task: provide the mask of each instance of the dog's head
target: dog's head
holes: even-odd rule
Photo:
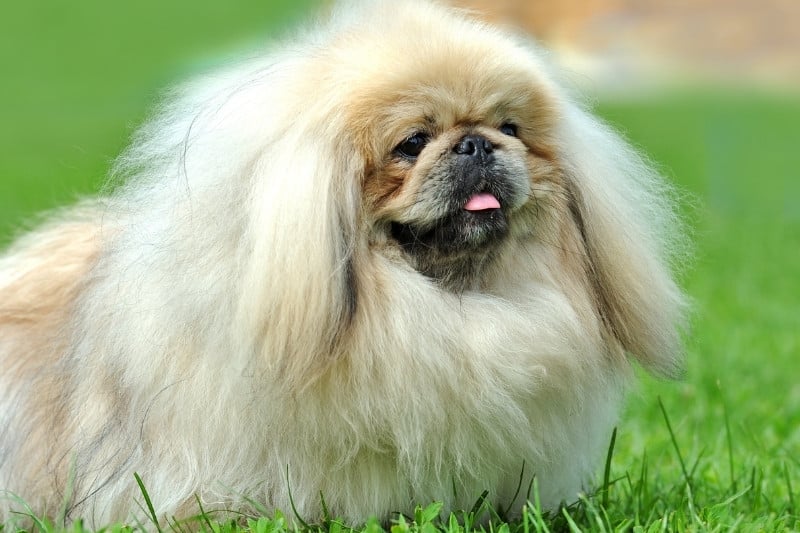
[[[221,160],[240,162],[226,167],[234,178],[214,182],[227,184],[246,177],[245,196],[230,200],[230,205],[245,205],[245,224],[248,255],[236,260],[246,271],[247,305],[242,305],[243,322],[252,321],[254,331],[287,331],[288,338],[273,337],[275,353],[297,345],[302,353],[286,356],[299,369],[309,366],[345,336],[372,280],[398,275],[387,264],[427,280],[432,299],[444,292],[460,294],[471,291],[512,300],[531,291],[533,286],[547,287],[570,298],[579,314],[598,324],[611,352],[634,354],[648,369],[674,376],[679,366],[679,330],[684,314],[684,297],[674,281],[671,267],[683,237],[670,189],[656,172],[614,132],[591,115],[558,80],[543,53],[534,44],[432,2],[407,0],[363,4],[360,9],[342,11],[327,28],[300,47],[286,49],[235,74],[211,95],[200,94],[208,116],[193,116],[190,149],[182,151],[181,169],[209,176]],[[311,347],[306,331],[315,331],[318,342]]]

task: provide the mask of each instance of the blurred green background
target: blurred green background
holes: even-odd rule
[[[282,34],[319,2],[312,0],[243,0],[235,2],[160,2],[153,0],[130,2],[104,2],[97,0],[73,2],[56,0],[51,2],[4,3],[0,16],[0,178],[0,246],[36,212],[74,200],[77,195],[95,190],[102,184],[110,162],[125,145],[134,127],[142,121],[165,88],[225,60],[226,56],[241,49],[250,49],[269,37]]]
[[[668,487],[680,487],[681,478],[656,397],[662,397],[687,460],[695,466],[696,476],[708,482],[695,490],[704,505],[717,505],[731,497],[733,488],[749,485],[753,494],[737,497],[759,513],[794,513],[787,478],[800,490],[800,253],[800,99],[795,88],[752,90],[743,85],[720,84],[692,89],[666,90],[597,99],[597,111],[646,152],[686,196],[684,209],[694,233],[695,255],[682,280],[695,302],[692,330],[687,337],[688,373],[685,382],[664,383],[645,377],[639,392],[632,397],[620,434],[614,465],[616,475],[637,470],[648,456],[653,473]],[[313,0],[286,0],[223,2],[160,2],[114,3],[88,0],[72,3],[61,1],[7,4],[0,21],[0,242],[3,246],[40,211],[70,202],[101,187],[110,163],[165,87],[219,62],[237,48],[247,47],[285,29],[310,10]],[[758,483],[764,497],[756,508],[754,484]],[[724,421],[730,419],[733,459]]]

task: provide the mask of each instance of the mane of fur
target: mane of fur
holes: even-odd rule
[[[102,200],[83,204],[58,216],[14,245],[0,261],[0,428],[0,487],[25,499],[38,512],[86,518],[98,525],[140,514],[134,471],[142,477],[159,517],[191,512],[195,494],[210,508],[247,508],[249,498],[272,508],[290,509],[289,488],[301,517],[320,518],[320,491],[335,515],[361,522],[371,514],[413,510],[413,502],[443,500],[447,509],[469,508],[482,491],[518,510],[524,497],[511,501],[522,471],[525,488],[535,474],[544,506],[552,508],[591,486],[596,461],[607,445],[629,370],[610,354],[623,349],[660,374],[676,374],[684,297],[671,279],[670,264],[680,231],[668,190],[657,174],[614,133],[591,116],[552,80],[547,81],[560,95],[559,155],[574,185],[603,316],[577,310],[542,261],[524,265],[527,281],[499,293],[451,294],[397,261],[371,252],[361,230],[360,177],[364,167],[336,110],[345,88],[320,70],[319,61],[381,21],[432,20],[507,46],[548,70],[537,50],[434,4],[406,1],[342,11],[326,29],[185,86],[169,96],[118,161],[114,173],[118,186]],[[18,501],[0,496],[0,520],[12,521]]]

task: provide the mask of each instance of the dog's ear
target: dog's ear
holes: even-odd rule
[[[181,270],[168,271],[174,285],[198,300],[192,309],[203,309],[206,327],[242,346],[227,346],[224,351],[244,355],[247,362],[259,355],[275,376],[294,389],[311,381],[336,357],[358,305],[356,241],[364,163],[346,136],[347,128],[333,98],[299,99],[308,89],[304,72],[290,55],[274,63],[249,62],[235,66],[202,84],[189,84],[167,100],[158,118],[140,130],[131,149],[118,161],[117,176],[134,178],[139,190],[159,190],[163,193],[143,195],[132,188],[130,201],[153,213],[138,226],[137,239],[163,243],[180,255]],[[170,224],[154,224],[148,221],[170,219]],[[216,292],[216,298],[203,297]]]
[[[354,149],[339,145],[345,140],[335,135],[320,135],[320,128],[304,132],[288,132],[265,152],[254,167],[253,190],[247,208],[250,212],[248,238],[251,248],[246,269],[246,286],[243,291],[244,318],[259,338],[259,347],[270,366],[287,382],[308,383],[323,370],[335,355],[358,307],[357,255],[355,251],[363,166]]]
[[[681,334],[685,322],[686,300],[673,275],[674,263],[685,249],[685,230],[676,212],[674,193],[654,170],[612,130],[580,108],[570,105],[563,116],[561,135],[563,156],[570,190],[572,215],[581,233],[587,254],[587,270],[597,306],[608,335],[652,373],[663,376],[678,377],[683,369]]]

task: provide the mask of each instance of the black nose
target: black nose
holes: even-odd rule
[[[453,147],[453,151],[457,154],[480,159],[484,159],[493,152],[493,146],[489,140],[482,136],[478,135],[466,135]]]

